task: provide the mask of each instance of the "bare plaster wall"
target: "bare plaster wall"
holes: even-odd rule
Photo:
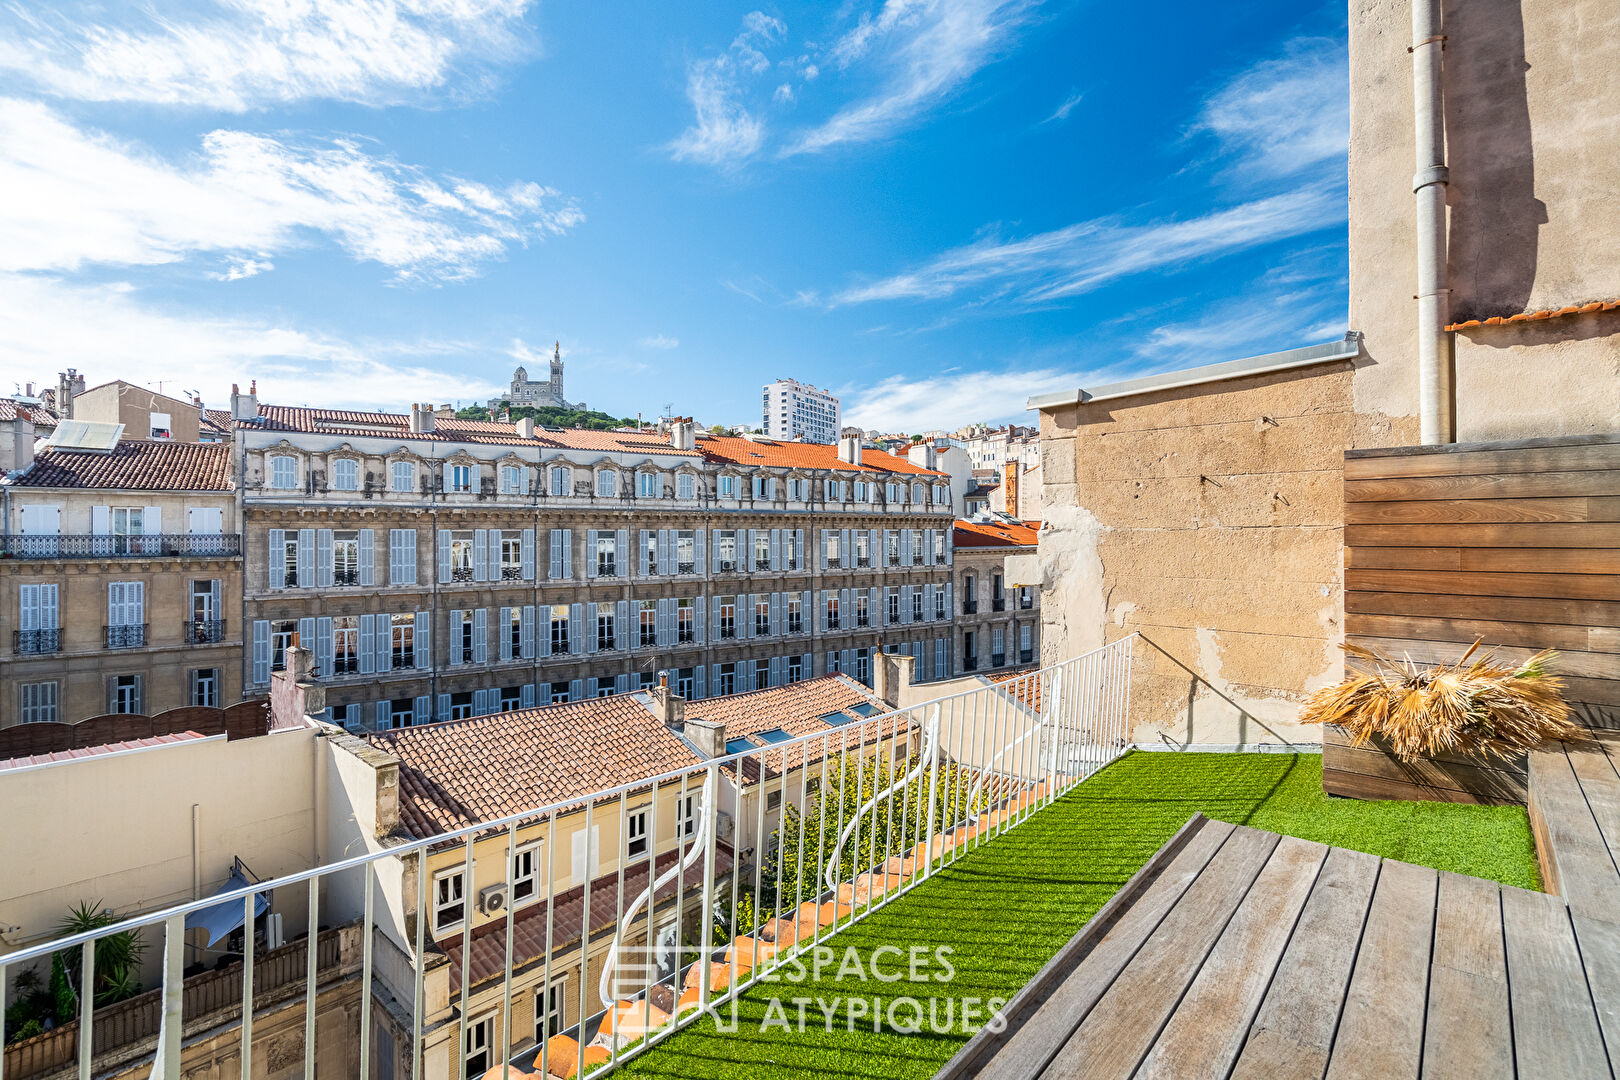
[[[1445,0],[1443,70],[1448,164],[1450,168],[1448,261],[1454,322],[1620,297],[1620,78],[1620,7],[1611,0]],[[1351,123],[1349,166],[1350,327],[1364,332],[1364,358],[1356,364],[1355,405],[1368,419],[1414,417],[1417,412],[1414,164],[1410,0],[1352,0],[1350,7]],[[1569,316],[1530,326],[1486,327],[1455,333],[1458,442],[1612,431],[1620,398],[1620,313]],[[1416,442],[1416,429],[1396,423],[1394,444]]]
[[[1293,722],[1303,695],[1340,678],[1342,454],[1361,426],[1351,410],[1353,368],[1339,363],[1042,412],[1043,466],[1048,472],[1047,525],[1038,548],[1043,574],[1043,663],[1053,662],[1138,631],[1152,644],[1137,649],[1131,704],[1137,741],[1255,742],[1316,741],[1318,733]]]

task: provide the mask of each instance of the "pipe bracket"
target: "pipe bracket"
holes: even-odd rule
[[[1434,165],[1415,173],[1413,179],[1413,188],[1414,194],[1427,186],[1434,184],[1445,185],[1449,183],[1449,168],[1444,165]]]

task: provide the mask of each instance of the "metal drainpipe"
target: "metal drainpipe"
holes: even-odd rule
[[[1445,160],[1443,108],[1441,0],[1412,0],[1413,43],[1412,47],[1416,166],[1412,187],[1416,196],[1418,271],[1417,279],[1420,441],[1426,445],[1454,442],[1453,341],[1445,328],[1449,321],[1446,243],[1446,198],[1449,175]]]

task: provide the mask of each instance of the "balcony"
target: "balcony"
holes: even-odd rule
[[[415,659],[414,648],[403,649],[399,648],[393,648],[391,658],[391,668],[397,670],[415,667]]]
[[[358,568],[348,568],[335,568],[332,577],[332,584],[336,587],[352,587],[358,585]]]
[[[1006,610],[1006,601],[1005,597],[997,597],[992,599],[991,606],[992,612],[1002,612]]]
[[[450,580],[454,583],[472,582],[474,579],[474,569],[470,566],[453,566],[451,572],[451,576]]]
[[[1033,597],[1032,593],[1026,592],[1020,595],[1018,604],[1019,610],[1031,610],[1034,605]]]
[[[857,613],[855,617],[855,623],[856,627],[867,627],[870,623],[870,619],[867,613]]]
[[[332,671],[334,676],[339,676],[355,674],[359,672],[360,668],[358,655],[353,652],[334,654],[332,662]]]
[[[978,669],[978,658],[976,654],[964,656],[963,660],[962,669],[965,672],[972,672]]]
[[[517,581],[522,579],[522,573],[521,566],[517,565],[502,565],[499,578],[503,581]]]
[[[869,556],[862,555],[857,555],[855,562],[856,568],[869,568],[871,563]]]
[[[787,623],[787,633],[792,634],[798,634],[803,632],[803,624],[802,617],[794,616],[790,616]]]
[[[185,624],[185,640],[191,644],[212,644],[224,642],[226,633],[226,621],[222,619],[192,619]]]
[[[128,624],[115,626],[104,626],[104,638],[106,647],[110,649],[143,647],[146,641],[147,624]]]
[[[999,668],[1006,665],[1006,653],[991,653],[991,667]]]
[[[14,647],[14,653],[18,655],[42,655],[53,654],[61,650],[61,628],[49,629],[13,630]]]
[[[754,568],[756,572],[769,572],[772,568],[769,558],[757,558],[754,562]]]
[[[677,575],[694,575],[697,573],[695,562],[681,562],[677,564]]]
[[[826,565],[829,570],[841,568],[841,558],[834,556],[829,556],[826,561]]]
[[[1033,662],[1033,649],[1022,649],[1019,653],[1019,664],[1028,664]]]
[[[614,578],[618,576],[615,562],[598,562],[596,577],[601,578]]]
[[[979,609],[979,604],[975,601],[967,600],[962,603],[962,614],[969,615],[977,614]]]
[[[139,557],[223,557],[240,555],[240,534],[162,534],[140,535],[90,534],[62,534],[43,536],[14,536],[0,542],[0,556],[22,559],[61,559]]]

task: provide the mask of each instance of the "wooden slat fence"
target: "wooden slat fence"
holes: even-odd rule
[[[1620,434],[1510,442],[1348,451],[1345,460],[1345,630],[1347,640],[1425,664],[1456,658],[1478,636],[1504,660],[1522,660],[1541,648],[1558,649],[1568,697],[1584,721],[1595,727],[1620,727]]]

